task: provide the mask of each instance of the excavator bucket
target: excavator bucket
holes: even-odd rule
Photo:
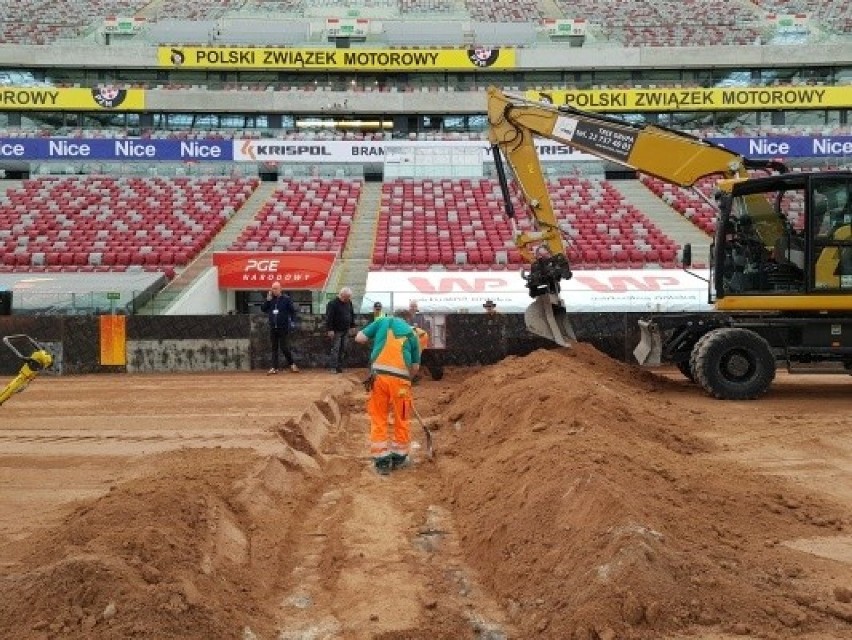
[[[661,364],[662,350],[662,337],[658,326],[655,322],[646,320],[639,320],[638,322],[640,329],[640,341],[634,350],[633,354],[639,364],[652,366]]]
[[[558,296],[553,294],[546,294],[538,297],[528,307],[525,312],[525,321],[527,329],[532,333],[552,341],[561,346],[570,347],[572,341],[576,340],[575,333],[566,311]]]

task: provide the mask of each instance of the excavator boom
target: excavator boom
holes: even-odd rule
[[[539,137],[555,141],[683,187],[691,186],[704,176],[717,174],[721,177],[747,179],[749,168],[782,168],[775,163],[747,160],[725,148],[684,133],[651,125],[635,125],[602,115],[576,109],[532,102],[520,96],[509,95],[492,86],[488,90],[488,111],[489,137],[508,217],[512,219],[515,242],[522,256],[531,266],[522,275],[534,300],[525,314],[528,329],[561,345],[569,345],[574,336],[560,293],[560,281],[571,277],[566,248],[533,139]],[[512,203],[504,158],[519,188],[533,224],[533,231],[520,231]]]

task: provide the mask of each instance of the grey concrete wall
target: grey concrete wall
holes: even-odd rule
[[[249,338],[212,340],[180,339],[165,339],[155,340],[130,340],[127,344],[127,372],[134,373],[177,372],[230,371],[249,370],[251,365],[250,352],[250,343]]]
[[[267,319],[261,315],[223,316],[128,316],[127,321],[127,367],[100,366],[99,320],[97,316],[38,317],[28,316],[0,316],[0,336],[25,332],[61,357],[63,374],[87,373],[262,370],[270,367],[272,354]],[[527,333],[520,315],[506,315],[490,318],[482,314],[467,314],[447,317],[447,349],[429,349],[423,365],[430,367],[445,364],[466,366],[494,362],[507,355],[525,353],[552,345]],[[300,327],[291,335],[291,344],[297,364],[304,368],[327,368],[331,344],[325,333],[323,317],[302,317]],[[368,365],[369,347],[351,342],[346,363],[347,368],[362,368]],[[9,376],[16,374],[22,364],[3,348],[0,352],[0,375]]]

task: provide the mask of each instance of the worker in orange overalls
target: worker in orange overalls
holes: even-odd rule
[[[393,317],[384,317],[376,319],[358,333],[355,340],[360,343],[374,342],[370,357],[371,367],[370,376],[365,384],[370,394],[367,403],[367,410],[371,420],[370,441],[370,450],[377,473],[385,475],[407,463],[411,440],[410,421],[412,411],[411,380],[419,373],[420,361],[420,347],[418,339],[410,323],[411,319],[409,310],[396,311]],[[393,434],[389,433],[389,409],[393,415]]]

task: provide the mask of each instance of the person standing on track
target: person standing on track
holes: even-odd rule
[[[334,299],[329,302],[326,308],[326,328],[328,337],[332,340],[332,347],[330,357],[330,367],[336,373],[342,373],[346,354],[347,338],[356,326],[354,309],[352,301],[352,290],[348,287],[344,287]]]
[[[418,374],[420,366],[420,348],[417,336],[410,324],[412,317],[408,309],[395,312],[394,317],[383,317],[372,322],[357,333],[355,340],[359,343],[373,342],[370,358],[370,376],[365,384],[369,394],[367,409],[371,421],[370,438],[370,451],[377,472],[385,476],[392,470],[403,466],[407,463],[411,440],[410,423],[412,408],[412,379]],[[388,410],[393,412],[393,435],[389,434]]]
[[[298,373],[299,369],[295,363],[289,344],[290,329],[294,326],[296,318],[296,308],[291,298],[282,292],[281,282],[275,282],[268,293],[266,299],[261,306],[261,311],[268,315],[271,342],[272,346],[272,368],[268,371],[268,375],[277,374],[279,370],[279,351],[284,354],[287,363],[291,371]]]

